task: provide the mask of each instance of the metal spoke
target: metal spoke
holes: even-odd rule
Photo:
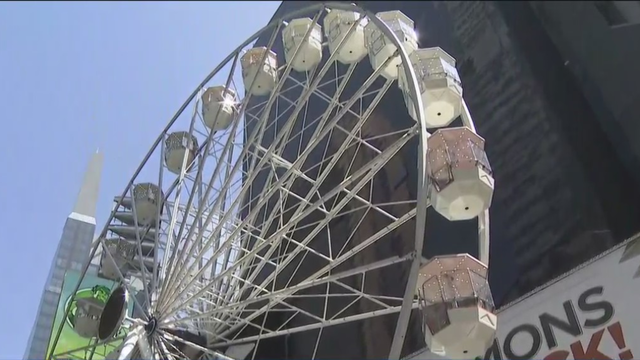
[[[431,179],[426,112],[422,100],[425,89],[409,56],[418,42],[414,31],[399,25],[404,15],[385,20],[355,5],[343,3],[319,3],[272,21],[226,57],[189,97],[162,132],[119,198],[91,254],[100,254],[100,275],[123,287],[140,315],[127,314],[124,318],[130,326],[126,338],[116,338],[118,359],[144,358],[163,359],[198,358],[231,360],[228,350],[238,344],[250,344],[251,359],[260,357],[261,340],[305,332],[314,337],[309,357],[322,357],[323,338],[331,326],[396,314],[395,334],[388,350],[391,360],[400,357],[412,310],[421,306],[415,297],[422,257],[428,207],[436,205]],[[381,119],[386,116],[379,108],[394,92],[403,94],[408,108],[397,110],[397,119]],[[488,210],[479,217],[479,245],[481,261],[488,263],[489,235]],[[406,181],[409,172],[401,157],[417,156],[416,189],[398,189],[397,181]],[[389,271],[405,274],[399,281],[403,289],[389,290],[376,285],[376,278]],[[462,122],[475,133],[471,118],[462,100]],[[63,327],[58,328],[53,344],[55,348]],[[371,42],[364,34],[379,34]],[[267,319],[274,314],[281,316],[276,322]],[[347,51],[357,57],[347,62]],[[339,25],[326,19],[334,15]],[[322,306],[309,308],[311,301]]]

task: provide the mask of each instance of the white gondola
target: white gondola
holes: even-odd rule
[[[74,331],[83,338],[92,338],[96,336],[98,332],[99,321],[104,307],[104,302],[95,298],[79,298],[76,302],[77,307],[75,317]]]
[[[144,226],[154,224],[158,213],[158,207],[162,205],[163,193],[157,185],[149,183],[142,183],[140,184],[136,184],[133,189],[133,198],[135,205],[135,212],[138,224]]]
[[[449,359],[471,359],[483,356],[485,352],[495,337],[497,320],[493,301],[487,278],[487,268],[484,264],[467,254],[436,256],[422,266],[419,273],[417,285],[417,293],[420,300],[420,307],[422,311],[425,340],[431,351]]]
[[[365,45],[365,27],[367,23],[367,18],[361,18],[361,14],[357,12],[340,10],[329,10],[324,19],[323,26],[328,42],[328,48],[332,54],[336,52],[340,43],[344,39],[354,22],[359,21],[356,27],[346,39],[336,58],[340,63],[347,64],[352,64],[361,61],[367,54],[367,49]]]
[[[423,49],[418,49],[409,56],[418,80],[423,101],[425,118],[427,127],[434,128],[447,126],[460,115],[462,106],[462,89],[459,75],[455,66],[455,59],[439,47]],[[398,84],[403,93],[411,118],[418,119],[411,97],[408,93],[409,88],[404,73],[401,68]]]
[[[274,88],[277,82],[278,76],[278,70],[277,57],[276,53],[264,47],[258,47],[247,50],[242,56],[240,60],[242,71],[243,82],[245,90],[255,96],[261,96],[268,95]]]
[[[428,147],[429,175],[431,179],[431,200],[433,208],[439,213],[451,221],[472,219],[490,206],[494,187],[494,181],[489,163],[484,150],[484,139],[466,127],[440,129],[428,138]]]
[[[286,62],[291,64],[292,68],[296,71],[301,72],[309,71],[320,63],[322,59],[322,30],[319,24],[314,24],[312,19],[308,18],[301,18],[291,20],[282,31],[282,37]],[[305,36],[309,29],[313,24],[313,28],[305,41]],[[300,47],[297,56],[293,57],[299,45]]]
[[[164,155],[165,159],[165,164],[168,170],[175,174],[180,174],[184,165],[185,169],[189,171],[193,169],[193,164],[198,148],[198,143],[196,138],[188,133],[183,131],[171,133],[165,140],[165,151]]]
[[[106,246],[103,250],[103,253],[101,258],[99,274],[103,277],[108,279],[115,280],[119,279],[118,268],[122,275],[126,276],[130,267],[129,261],[133,260],[136,253],[136,248],[132,243],[128,243],[126,240],[116,239],[108,239],[104,241]],[[111,256],[107,255],[107,251]]]
[[[201,98],[202,102],[202,114],[205,125],[213,131],[220,131],[228,128],[232,123],[236,117],[237,113],[236,104],[237,101],[235,91],[222,85],[210,87],[204,92]]]
[[[120,277],[118,270],[125,276],[127,275],[126,264],[119,264],[118,261],[114,262],[107,255],[103,255],[101,259],[99,272],[99,276],[106,279],[113,280],[118,280]]]
[[[376,16],[386,24],[394,33],[401,43],[406,52],[410,55],[418,48],[418,42],[417,35],[414,29],[414,21],[400,11],[377,12]],[[396,53],[397,47],[382,32],[373,22],[369,22],[365,28],[365,42],[372,67],[376,69]],[[394,80],[398,78],[398,68],[401,63],[401,57],[397,56],[390,61],[382,72],[382,75],[387,79]]]

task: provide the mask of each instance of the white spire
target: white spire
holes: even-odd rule
[[[99,147],[92,156],[84,176],[83,182],[74,207],[73,212],[82,215],[95,218],[98,198],[101,175],[103,164],[103,154],[99,152]]]

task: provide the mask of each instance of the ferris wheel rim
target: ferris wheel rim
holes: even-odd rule
[[[169,132],[174,124],[196,97],[202,88],[227,64],[245,48],[253,42],[261,35],[273,28],[277,28],[286,19],[295,17],[301,14],[307,14],[313,11],[322,11],[326,9],[333,9],[359,12],[374,22],[377,26],[394,44],[398,50],[398,54],[403,64],[411,64],[407,53],[394,33],[373,13],[357,5],[351,4],[331,2],[323,2],[323,3],[311,5],[299,10],[285,14],[275,19],[252,35],[226,57],[205,78],[174,115],[156,139],[127,184],[116,207],[117,208],[131,190],[138,176],[154,152]],[[425,224],[422,219],[426,219],[426,210],[428,206],[426,177],[423,172],[426,165],[423,161],[417,165],[419,169],[418,190],[418,199],[415,248],[413,252],[413,260],[410,275],[418,272],[413,270],[419,265]],[[413,98],[413,105],[417,110],[423,107],[416,75],[412,66],[403,66],[404,74],[410,81],[409,91]],[[416,111],[418,117],[419,131],[419,150],[422,154],[426,152],[426,141],[427,133],[423,111]],[[406,306],[407,298],[410,305],[413,299],[413,290],[405,293],[401,316],[406,313],[407,321],[402,327],[406,330],[408,323],[408,315],[411,311],[412,306]],[[107,232],[108,224],[114,219],[115,207],[97,239],[103,239]],[[92,245],[91,259],[95,256],[99,242],[95,241]],[[59,327],[52,349],[53,350],[59,338],[62,327]],[[407,284],[407,289],[414,289],[409,278]],[[88,262],[82,272],[84,277],[89,267]],[[79,289],[82,278],[78,282],[75,292]],[[395,332],[401,327],[399,323]],[[399,355],[390,358],[397,358]],[[405,337],[402,333],[400,337]]]

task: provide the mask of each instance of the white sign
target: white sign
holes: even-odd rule
[[[540,359],[549,360],[584,359],[613,359],[630,360],[640,354],[640,279],[635,279],[640,263],[640,257],[633,257],[621,262],[624,247],[614,251],[568,276],[501,311],[498,316],[498,336],[492,347],[486,352],[485,359],[510,360]]]

